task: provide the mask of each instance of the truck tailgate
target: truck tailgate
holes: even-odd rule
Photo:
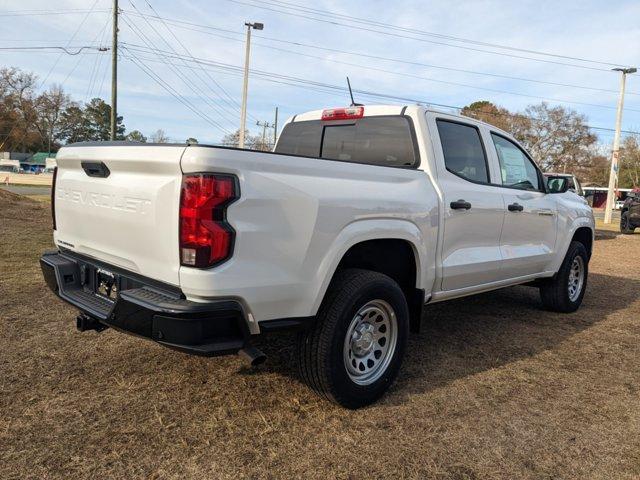
[[[55,190],[55,204],[56,230],[54,238],[57,245],[157,280],[177,285],[179,281],[178,217],[182,174],[179,162],[186,146],[119,145],[89,146],[81,145],[62,148],[57,157],[58,169]]]

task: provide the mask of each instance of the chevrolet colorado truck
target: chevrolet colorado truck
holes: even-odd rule
[[[112,327],[188,353],[208,356],[241,353],[257,364],[265,357],[253,344],[256,336],[283,330],[298,330],[296,353],[301,378],[317,392],[349,409],[372,403],[382,395],[398,375],[410,332],[418,329],[424,305],[519,284],[539,286],[543,306],[557,312],[574,312],[583,300],[594,236],[594,218],[585,200],[569,190],[565,177],[545,178],[527,152],[507,133],[475,120],[418,106],[356,106],[303,113],[287,120],[273,153],[212,146],[135,144],[123,142],[81,143],[63,147],[58,154],[52,199],[55,251],[45,253],[40,261],[46,283],[62,299],[80,309],[76,327],[82,331]]]

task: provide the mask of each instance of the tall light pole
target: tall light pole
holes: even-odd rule
[[[111,94],[111,107],[110,130],[110,138],[112,141],[116,139],[117,121],[117,49],[118,41],[117,37],[118,31],[118,0],[113,0],[113,18],[112,25],[113,29],[112,38],[112,71]]]
[[[614,71],[618,71],[622,73],[621,77],[620,92],[617,109],[616,123],[610,172],[606,205],[604,219],[605,224],[611,223],[612,217],[612,211],[615,204],[615,192],[618,182],[618,171],[620,135],[624,100],[626,75],[637,72],[637,68],[615,68]]]
[[[239,148],[244,148],[245,144],[246,111],[247,109],[248,78],[249,72],[250,50],[251,29],[263,30],[264,26],[262,23],[253,23],[245,22],[245,26],[247,26],[246,47],[243,86],[241,112],[239,138]]]

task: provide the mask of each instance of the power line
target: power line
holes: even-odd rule
[[[203,90],[199,87],[197,83],[188,78],[185,73],[178,68],[170,68],[195,95],[200,97],[206,105],[207,104],[227,121],[232,124],[234,120],[231,120],[226,116],[230,113],[222,106],[217,105],[213,99]],[[163,57],[168,52],[158,49],[153,42],[145,33],[134,28],[123,15],[122,19],[137,36],[149,47],[157,50],[156,54]],[[151,28],[173,52],[174,54],[179,55],[178,53],[148,21],[143,15],[143,19]],[[131,5],[136,8],[132,1],[130,0]],[[181,61],[186,64],[184,59]],[[205,88],[207,86],[205,82]]]
[[[70,9],[68,10],[19,10],[11,11],[0,13],[0,17],[32,16],[66,15],[69,14],[78,14],[87,13],[87,14],[108,12],[110,9]]]
[[[515,92],[474,85],[431,78],[418,75],[373,67],[365,65],[335,60],[308,54],[268,46],[266,47],[307,57],[344,65],[400,76],[412,78],[449,85],[458,86],[495,93],[499,93],[556,102],[565,103],[602,108],[614,109],[615,107],[606,105],[594,104],[548,97],[543,97],[536,95],[532,95],[520,92]],[[631,108],[627,111],[634,111]]]
[[[274,42],[282,43],[307,48],[359,57],[369,58],[402,64],[443,70],[475,75],[485,76],[547,85],[581,89],[598,92],[618,94],[617,90],[608,89],[549,81],[507,75],[489,72],[484,72],[450,67],[389,57],[370,54],[362,52],[349,51],[295,41],[291,41],[263,35],[257,35],[255,37]],[[241,32],[181,20],[171,19],[165,17],[148,15],[148,18],[165,22],[180,28],[234,41],[241,42],[242,38],[235,38],[193,28],[188,28],[189,26],[218,31],[234,35],[242,36]],[[253,42],[254,45],[299,55],[305,55],[304,53],[283,49],[279,49],[273,46],[258,42]],[[640,95],[640,93],[626,92],[631,95]],[[130,15],[141,15],[134,12],[129,12]],[[323,60],[332,61],[329,59],[323,58]]]
[[[202,71],[209,79],[222,93],[226,98],[226,99],[221,96],[219,98],[232,108],[234,114],[236,110],[241,105],[226,91],[224,87],[211,76],[206,70],[202,69]],[[149,0],[144,0],[147,5],[155,15],[163,24],[167,31],[172,35],[187,54],[193,59],[193,56],[189,49],[184,44],[176,34],[171,30],[167,24],[158,14],[154,7],[150,4]],[[206,81],[199,77],[203,82],[206,86]],[[210,85],[207,87],[211,88]]]
[[[94,1],[89,10],[85,14],[85,15],[77,27],[69,40],[66,45],[66,49],[71,44],[89,16],[94,10],[99,0],[94,0]],[[63,53],[60,53],[56,60],[49,70],[47,74],[41,82],[40,86],[44,85],[53,71],[56,67],[62,57]]]
[[[69,48],[75,37],[87,19],[89,14],[93,12],[98,1],[99,0],[94,0],[94,2],[86,13],[82,20],[67,43],[65,48]],[[39,89],[44,85],[52,72],[59,62],[61,58],[64,53],[61,52],[43,80],[38,85]],[[25,131],[17,145],[21,144],[29,133],[29,128],[27,127]],[[17,127],[18,123],[17,123],[12,127],[11,131],[7,137],[9,137],[16,127]],[[43,141],[45,140],[43,136],[42,137],[42,133],[38,128],[38,132]]]
[[[95,45],[99,45],[103,42],[98,43],[98,38],[106,29],[110,22],[109,20],[109,16],[108,16],[102,28],[94,37],[90,44]],[[80,57],[74,66],[69,72],[62,82],[61,84],[64,85],[79,66],[82,60],[82,55]],[[83,55],[87,55],[86,53]]]
[[[392,37],[403,38],[433,44],[479,52],[495,55],[521,59],[570,67],[583,69],[609,72],[610,69],[589,66],[543,59],[494,51],[432,40],[385,31],[366,27],[359,25],[352,25],[332,20],[310,16],[269,7],[260,4],[250,3],[248,1],[232,0],[225,0],[229,2],[262,9],[275,12],[307,19],[315,21],[379,34]]]
[[[340,14],[326,10],[314,8],[288,1],[280,0],[262,0],[261,3],[266,3],[277,6],[281,8],[288,8],[293,10],[325,16],[329,16],[356,23],[360,23],[370,25],[426,36],[483,46],[495,48],[563,59],[603,65],[613,67],[626,66],[625,64],[615,63],[572,56],[552,53],[500,44],[492,43],[444,34],[437,33],[380,22],[369,19],[355,17],[351,15]]]
[[[199,109],[191,102],[179,93],[159,76],[143,62],[130,52],[126,46],[122,46],[126,53],[122,56],[133,63],[178,101],[190,110],[207,123],[225,133],[230,133],[226,129]]]
[[[596,104],[555,98],[543,97],[535,95],[531,95],[519,92],[512,92],[499,89],[495,89],[473,85],[430,78],[417,75],[393,71],[374,67],[335,60],[328,60],[321,57],[305,54],[298,52],[293,52],[305,56],[335,63],[353,66],[362,69],[418,79],[428,81],[450,85],[458,86],[496,93],[506,94],[547,101],[579,105],[607,109],[615,109],[615,106]],[[640,112],[638,109],[627,109],[627,111]],[[200,60],[205,60],[192,57],[191,61]],[[160,52],[163,53],[171,53],[169,52]]]
[[[268,72],[253,70],[253,74],[258,78],[267,81],[280,84],[298,87],[321,92],[335,94],[336,91],[348,93],[348,89],[346,87]],[[427,100],[394,95],[371,91],[354,89],[353,91],[359,95],[374,98],[379,98],[387,100],[398,100],[404,102],[427,105],[436,107],[447,108],[458,110],[462,110],[464,107],[432,102]],[[195,60],[205,65],[217,69],[222,70],[230,74],[238,76],[242,76],[242,68],[237,66],[220,62],[201,60]],[[517,116],[539,121],[538,118],[518,113],[503,113],[477,110],[478,113],[485,113],[494,115]],[[609,132],[614,131],[614,129],[603,127],[593,126],[586,124],[587,128]],[[134,50],[138,49],[145,53],[150,53],[145,51],[138,46],[127,44],[127,48]],[[640,132],[626,130],[622,131],[627,134],[640,135]],[[154,61],[152,58],[148,61]]]
[[[48,50],[60,50],[69,55],[74,56],[79,54],[83,51],[89,49],[96,50],[100,52],[108,51],[109,49],[105,47],[96,47],[88,46],[74,47],[75,51],[70,50],[69,48],[58,46],[35,46],[31,47],[0,47],[0,50],[5,51],[13,51]]]
[[[91,95],[93,91],[94,83],[96,83],[100,68],[101,68],[102,64],[103,57],[97,57],[94,62],[87,91],[85,95],[85,103],[87,102]],[[106,34],[107,26],[110,23],[108,19],[104,25],[102,29],[96,36],[96,41],[99,35],[100,39],[99,44],[103,44],[105,35]]]
[[[225,133],[230,133],[224,126],[199,109],[199,108],[179,93],[165,81],[153,72],[148,72],[148,67],[141,62],[142,66],[136,63],[146,74],[152,78],[175,97],[180,99],[181,103],[185,104],[189,109],[195,112],[202,118],[206,119],[207,122]],[[156,53],[156,54],[192,92],[202,100],[204,104],[209,104],[196,89],[183,72],[168,62],[164,61],[164,58]],[[141,31],[140,32],[132,26],[126,18],[122,16],[124,23],[152,50],[157,49],[149,38]],[[211,105],[216,111],[218,107]],[[217,111],[223,117],[224,113]],[[122,41],[121,45],[126,45]],[[134,57],[136,55],[130,54]]]
[[[159,53],[163,50],[158,49],[144,32],[140,31],[131,25],[125,16],[121,16],[122,20],[129,28],[135,34],[145,43],[149,49],[155,53],[169,68],[195,96],[199,98],[203,104],[209,106],[228,122],[233,124],[233,121],[226,117],[226,112],[218,109],[218,106],[213,103],[197,84],[192,79],[188,78],[186,74],[181,68],[177,68],[178,66],[166,61],[166,55]],[[186,64],[185,60],[183,58],[181,63]],[[219,126],[226,131],[222,125]],[[124,41],[120,44],[126,44]]]

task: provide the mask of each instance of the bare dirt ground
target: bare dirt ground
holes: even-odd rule
[[[640,237],[601,232],[596,243],[584,305],[576,314],[562,315],[541,311],[537,290],[522,286],[428,307],[420,334],[412,337],[400,380],[379,404],[359,411],[347,411],[317,398],[296,379],[289,337],[276,338],[262,346],[269,356],[268,363],[252,371],[237,357],[207,359],[188,356],[114,331],[79,333],[74,328],[75,313],[45,288],[37,262],[40,252],[51,246],[50,217],[47,205],[0,191],[0,479],[27,478],[191,478],[195,479],[252,478],[597,479],[640,479]]]

